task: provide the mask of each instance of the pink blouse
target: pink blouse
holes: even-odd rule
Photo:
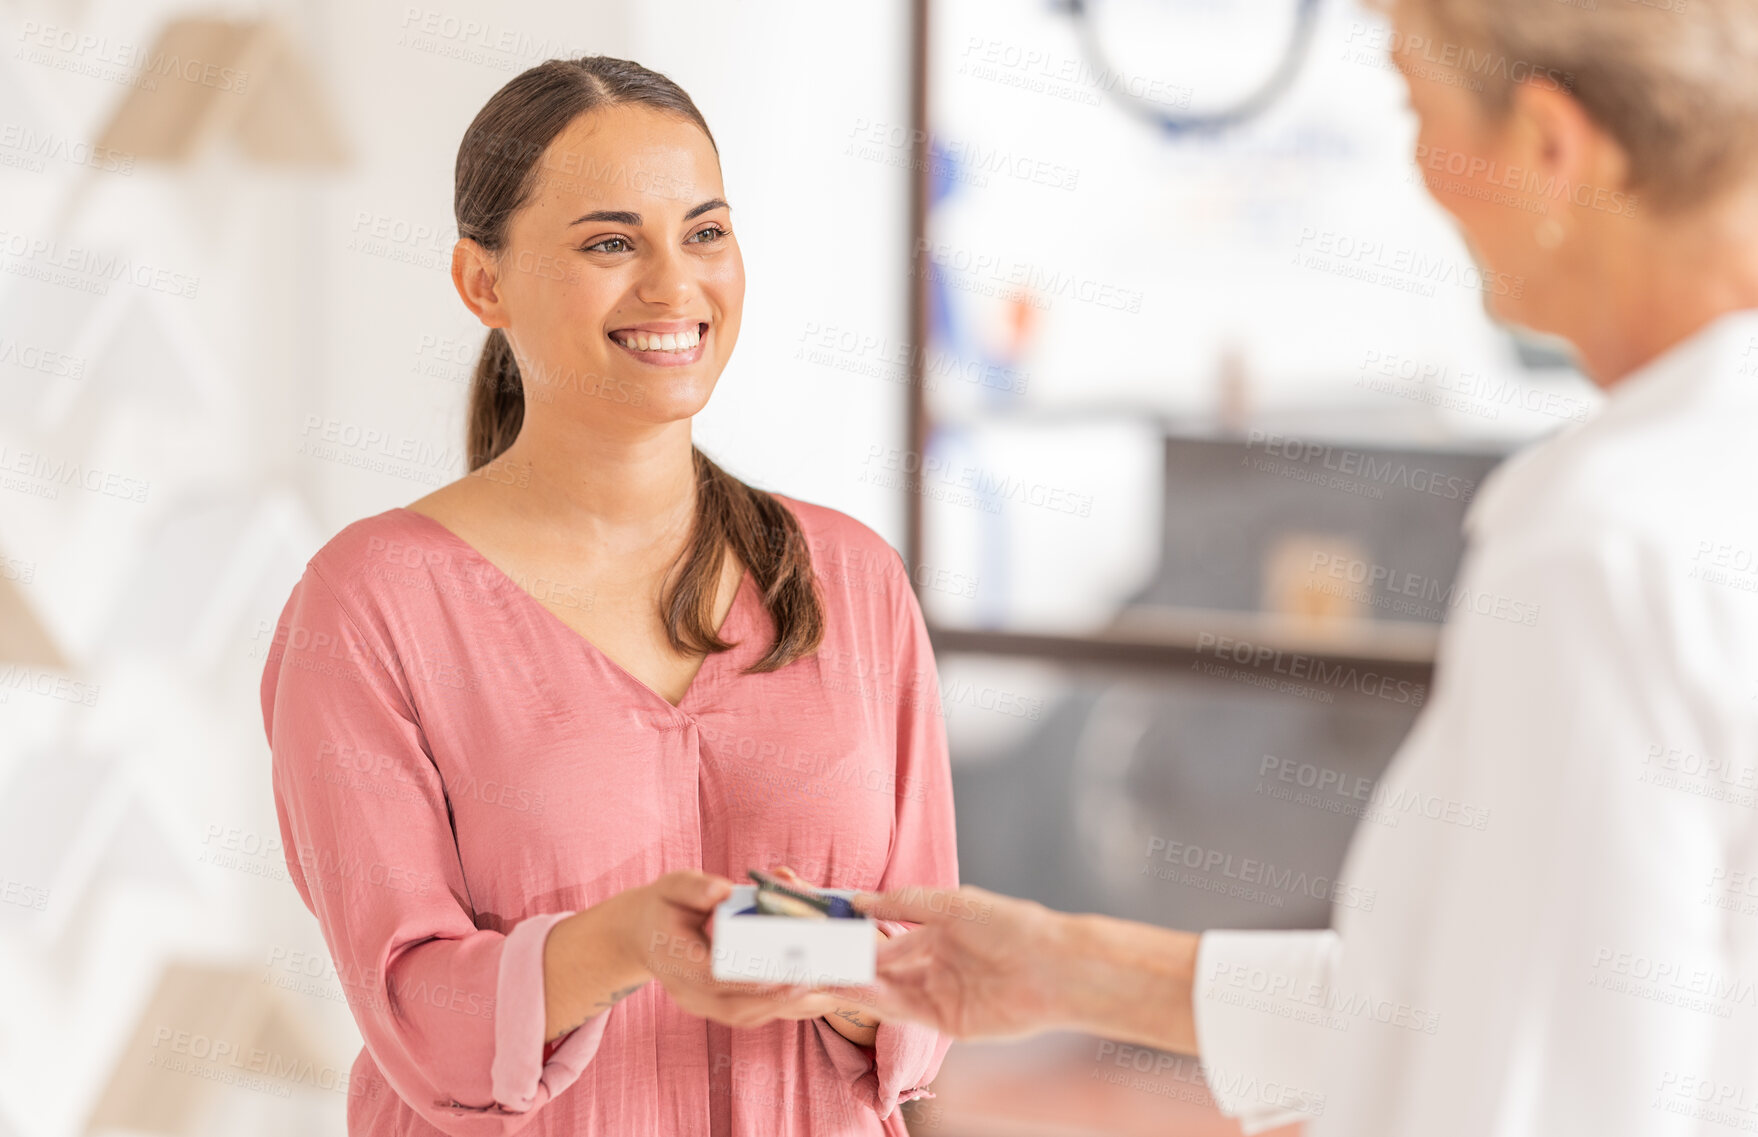
[[[515,583],[443,524],[401,507],[349,524],[312,557],[283,610],[260,687],[279,823],[293,883],[319,923],[366,1045],[353,1063],[347,1110],[349,1134],[737,1135],[904,1134],[898,1102],[924,1095],[949,1042],[927,1028],[884,1022],[872,1048],[847,1041],[820,1018],[737,1031],[682,1013],[655,981],[570,1033],[545,1057],[542,952],[547,931],[563,917],[675,869],[701,869],[743,881],[746,868],[784,864],[829,887],[957,886],[951,782],[935,667],[921,615],[898,555],[867,527],[833,510],[785,499],[808,535],[828,617],[822,648],[774,673],[742,674],[770,644],[774,627],[747,575],[721,629],[737,647],[708,657],[677,707],[610,660],[534,597],[589,606],[593,598],[541,579]]]

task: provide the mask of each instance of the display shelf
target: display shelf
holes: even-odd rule
[[[1372,668],[1396,680],[1426,682],[1431,673],[1441,625],[1410,621],[1372,620],[1313,621],[1261,613],[1139,604],[1126,609],[1106,627],[1075,633],[934,626],[929,631],[937,652],[1016,656],[1056,661],[1109,664],[1165,670],[1186,669],[1202,663],[1269,672],[1280,666],[1313,667],[1309,660],[1331,667]]]

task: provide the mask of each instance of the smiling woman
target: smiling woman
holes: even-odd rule
[[[870,529],[834,511],[754,489],[722,471],[691,443],[692,418],[707,402],[738,337],[745,279],[716,148],[699,111],[669,79],[625,60],[591,57],[532,67],[494,95],[465,133],[456,164],[454,286],[489,332],[469,398],[468,475],[410,504],[349,524],[316,553],[287,603],[263,675],[262,706],[289,874],[323,931],[365,1042],[350,1079],[350,1134],[509,1134],[542,1117],[545,1134],[903,1134],[899,1103],[923,1095],[948,1045],[933,1029],[881,1020],[857,998],[798,986],[721,984],[712,978],[708,915],[746,870],[794,866],[798,881],[857,891],[917,882],[956,886],[951,784],[932,650],[901,559]]]
[[[721,185],[717,150],[706,122],[687,94],[665,77],[623,59],[591,58],[541,64],[511,81],[491,99],[468,128],[458,153],[454,205],[460,237],[452,268],[461,296],[491,330],[471,387],[468,450],[472,471],[503,455],[522,431],[528,381],[540,389],[531,398],[578,415],[666,422],[693,415],[704,406],[737,341],[744,289],[743,269]],[[714,633],[713,604],[724,550],[729,548],[759,582],[779,633],[763,667],[781,666],[816,646],[823,625],[798,522],[769,495],[751,490],[693,449],[698,495],[695,542],[665,602],[668,636],[676,650],[725,650]],[[517,340],[507,327],[514,306],[526,314]]]

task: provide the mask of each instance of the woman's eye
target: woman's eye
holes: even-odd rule
[[[717,226],[710,225],[694,234],[688,239],[700,243],[709,243],[719,240],[726,235],[724,230]]]
[[[624,237],[610,237],[585,247],[585,251],[622,252],[630,249],[630,244]]]

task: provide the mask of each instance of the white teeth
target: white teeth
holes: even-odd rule
[[[638,331],[620,333],[620,342],[631,349],[638,351],[652,351],[679,352],[691,350],[700,343],[700,328],[692,328],[680,333],[659,335]]]

